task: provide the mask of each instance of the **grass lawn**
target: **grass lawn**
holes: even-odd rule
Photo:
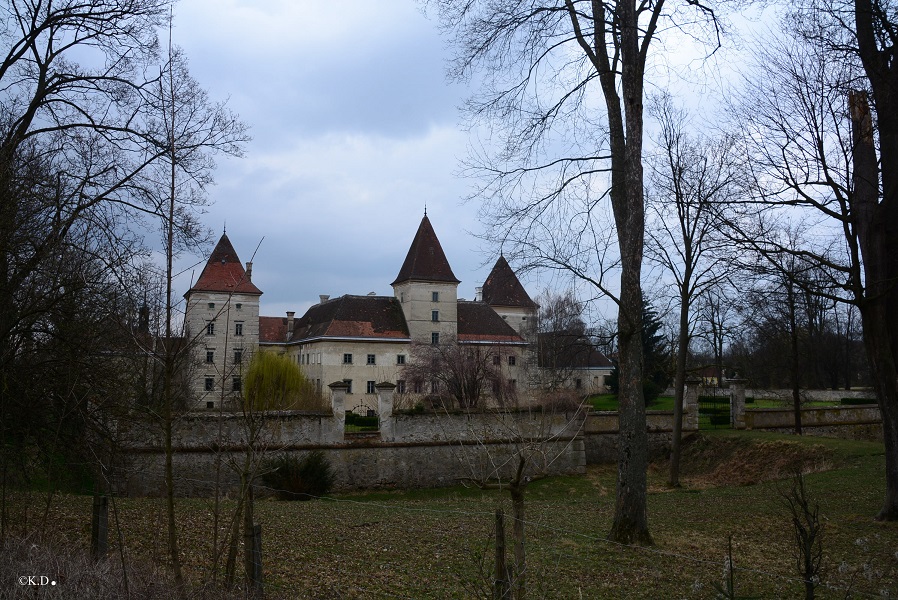
[[[789,482],[778,480],[799,464],[808,472],[806,483],[825,520],[823,588],[819,588],[817,598],[898,598],[898,524],[873,522],[884,493],[884,458],[882,444],[748,432],[706,432],[685,444],[683,489],[671,490],[665,486],[666,464],[653,465],[649,474],[649,522],[656,546],[649,548],[622,547],[605,541],[614,510],[615,466],[590,466],[586,476],[555,478],[534,483],[527,492],[526,525],[530,598],[714,598],[713,582],[722,582],[728,536],[732,536],[737,595],[766,598],[803,598],[794,563],[791,520],[778,493]],[[492,561],[491,528],[496,507],[511,513],[507,494],[456,487],[443,489],[350,494],[309,502],[257,501],[257,521],[262,524],[266,591],[269,598],[467,598],[488,587]],[[163,501],[158,499],[117,499],[127,555],[158,561],[165,556]],[[212,503],[204,499],[182,499],[177,507],[186,572],[193,583],[208,579]],[[87,542],[91,498],[60,495],[50,507],[51,524],[61,534]],[[42,510],[37,499],[29,514]],[[109,540],[113,544],[119,534],[113,529]]]
[[[603,394],[591,396],[586,401],[593,406],[593,410],[602,411],[618,411],[618,403],[616,394]],[[674,406],[674,398],[667,396],[658,396],[648,407],[649,410],[661,410],[672,411]]]

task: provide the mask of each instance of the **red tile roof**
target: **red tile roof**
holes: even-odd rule
[[[287,327],[287,317],[271,317],[259,316],[259,341],[263,343],[283,343],[286,341]]]
[[[482,302],[459,301],[457,305],[458,322],[457,322],[459,342],[496,342],[525,343],[522,337],[500,316],[488,305]]]
[[[294,320],[294,331],[291,342],[300,342],[304,340],[322,337],[346,337],[401,340],[409,338],[408,328],[399,302],[395,297],[375,296],[359,296],[345,295],[313,306],[300,318]],[[287,341],[287,317],[260,317],[260,342],[283,343]]]
[[[426,214],[420,224],[405,260],[396,279],[391,285],[410,280],[460,283],[454,275],[437,237]]]
[[[261,295],[263,293],[250,281],[238,256],[226,234],[223,234],[212,253],[200,276],[190,291],[198,291],[251,294]]]
[[[500,306],[536,308],[537,304],[529,296],[505,258],[501,254],[482,287],[482,300],[492,306]]]

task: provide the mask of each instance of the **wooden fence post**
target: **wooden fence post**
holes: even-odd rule
[[[262,561],[261,530],[261,524],[254,524],[252,532],[252,570],[251,577],[252,593],[256,598],[260,598],[264,597]]]
[[[91,555],[94,560],[99,560],[105,558],[108,550],[108,497],[104,496],[95,496],[93,500],[92,513],[91,540]]]
[[[497,509],[495,515],[495,535],[496,539],[495,548],[495,572],[493,588],[493,600],[509,600],[511,588],[509,574],[506,561],[506,550],[504,520],[504,514],[501,509]]]

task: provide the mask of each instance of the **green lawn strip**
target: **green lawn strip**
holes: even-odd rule
[[[733,487],[712,487],[701,477],[716,466],[712,461],[694,467],[681,489],[666,488],[666,466],[657,464],[649,472],[649,524],[657,546],[651,550],[620,547],[605,541],[613,517],[616,466],[590,467],[586,476],[552,478],[531,484],[525,506],[531,597],[566,598],[713,598],[712,582],[721,582],[728,535],[732,535],[738,594],[770,598],[802,597],[802,588],[794,569],[790,519],[778,494],[789,482],[776,481]],[[263,528],[263,555],[267,596],[274,598],[314,597],[321,598],[464,598],[488,583],[492,555],[492,514],[498,506],[505,510],[511,554],[511,508],[507,493],[458,487],[440,489],[339,494],[332,499],[308,502],[257,501],[256,517]],[[843,590],[820,590],[818,598],[845,598],[847,585],[857,594],[898,594],[898,525],[873,522],[884,493],[882,444],[748,432],[720,431],[702,435],[706,450],[739,467],[739,457],[752,457],[759,444],[767,451],[795,451],[796,445],[825,455],[832,470],[807,475],[808,490],[820,503],[826,526],[824,542],[827,567],[823,581]],[[162,499],[116,499],[129,560],[165,560],[164,512]],[[177,505],[180,539],[187,573],[192,581],[207,581],[213,504],[209,499],[179,499]],[[51,523],[67,536],[88,542],[91,499],[86,496],[57,496],[51,506]],[[110,513],[110,543],[117,549],[115,524]],[[720,445],[733,447],[725,456],[718,452]],[[38,505],[33,497],[32,520]],[[222,507],[233,511],[230,499]]]

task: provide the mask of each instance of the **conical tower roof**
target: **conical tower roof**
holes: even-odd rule
[[[234,248],[226,234],[223,234],[212,253],[200,276],[188,293],[196,291],[231,293],[258,294],[263,294],[252,282],[248,276]]]
[[[395,285],[410,280],[457,283],[461,282],[454,275],[438,239],[428,218],[425,213],[398,276],[391,285]]]
[[[536,304],[530,297],[520,282],[515,273],[504,257],[501,254],[482,287],[482,300],[492,306],[520,307],[535,308]]]

